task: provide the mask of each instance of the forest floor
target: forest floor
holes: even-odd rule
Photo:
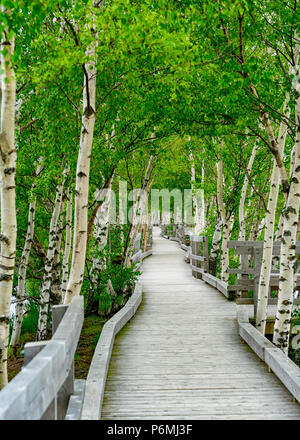
[[[92,316],[85,318],[82,329],[80,338],[75,355],[75,379],[86,379],[92,358],[99,338],[102,330],[103,326],[108,319],[103,318],[96,316]]]
[[[96,346],[104,324],[108,319],[96,316],[92,316],[85,318],[82,329],[81,334],[75,355],[75,379],[85,379],[87,376],[89,368],[94,352]],[[8,355],[8,381],[12,380],[14,376],[19,373],[23,365],[24,358],[22,353],[25,343],[35,341],[36,332],[26,333],[21,336],[21,345],[14,350],[10,348]]]

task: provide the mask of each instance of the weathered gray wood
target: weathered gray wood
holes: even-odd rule
[[[298,366],[293,362],[279,349],[272,346],[275,348],[269,348],[265,350],[265,361],[267,364],[276,375],[280,379],[295,398],[300,403],[300,370]]]
[[[74,392],[72,396],[70,397],[68,407],[65,418],[65,420],[80,420],[82,411],[84,397],[85,389],[85,385],[86,381],[83,379],[78,379],[74,381]]]
[[[253,326],[249,322],[249,316],[246,309],[242,306],[237,307],[237,318],[240,335],[260,358],[260,359],[264,361],[297,400],[300,403],[300,368],[279,349],[276,347]]]
[[[153,236],[153,256],[144,262],[141,280],[143,284],[144,299],[134,318],[124,326],[115,339],[106,383],[101,418],[110,420],[173,419],[300,419],[300,411],[298,403],[293,402],[291,395],[274,374],[269,373],[266,366],[246,344],[242,344],[237,328],[235,303],[228,301],[215,289],[191,276],[191,268],[183,263],[184,253],[177,243],[159,238],[159,232],[154,227]]]
[[[123,308],[108,321],[104,326],[97,344],[86,381],[85,394],[83,403],[81,419],[84,420],[97,420],[101,418],[101,411],[107,373],[109,366],[115,336],[135,313],[141,302],[142,298],[142,287],[140,283],[137,283],[133,294]]]
[[[24,366],[28,365],[31,360],[47,345],[48,341],[40,341],[38,342],[30,342],[25,344],[24,349]]]
[[[58,392],[55,403],[54,401],[50,407],[56,408],[56,418],[59,420],[63,420],[66,414],[69,402],[70,397],[74,391],[74,361],[71,366],[70,370],[63,384]],[[56,305],[52,307],[52,331],[54,335],[67,310],[69,305]],[[47,410],[47,419],[52,419],[51,415]]]
[[[68,308],[68,305],[56,305],[52,307],[52,334],[54,334],[58,327],[66,312]]]
[[[49,406],[54,405],[54,410],[56,415],[56,399],[58,391],[61,388],[70,372],[73,362],[75,352],[80,334],[83,321],[83,296],[73,299],[53,337],[46,345],[27,365],[23,367],[20,373],[12,379],[9,383],[0,393],[0,420],[5,420],[9,419],[18,420],[37,420],[42,418],[47,414]],[[49,411],[53,411],[50,407]]]

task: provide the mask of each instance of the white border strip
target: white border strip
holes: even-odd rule
[[[269,368],[280,380],[299,403],[300,401],[300,368],[279,349],[273,344],[254,327],[249,322],[247,311],[243,306],[237,306],[237,317],[239,333],[242,338],[252,349],[259,357],[263,361],[267,364]]]

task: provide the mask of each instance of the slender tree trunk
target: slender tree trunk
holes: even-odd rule
[[[26,275],[34,234],[35,221],[36,203],[36,196],[33,196],[33,200],[29,203],[28,219],[28,223],[26,236],[23,250],[19,266],[18,277],[18,282],[16,292],[16,297],[17,301],[15,314],[12,333],[10,344],[13,347],[19,344],[23,318],[23,314],[25,295]],[[37,177],[40,173],[43,166],[39,165],[36,172]],[[37,183],[33,182],[32,187],[32,191],[33,191]]]
[[[298,63],[299,59],[300,44],[296,43],[294,58],[295,58],[296,73],[294,82],[296,94],[295,101],[295,120],[296,124],[295,145],[295,163],[288,197],[283,216],[284,216],[283,230],[281,242],[279,290],[278,295],[278,303],[274,328],[273,343],[281,349],[284,353],[288,354],[291,316],[294,296],[294,273],[297,269],[297,261],[295,253],[298,225],[300,201],[300,106],[300,72]]]
[[[205,209],[203,205],[199,207],[199,203],[200,201],[198,195],[198,191],[196,189],[196,180],[195,163],[194,159],[193,154],[194,153],[190,152],[189,158],[191,166],[191,178],[192,200],[193,208],[194,222],[195,226],[194,227],[194,234],[199,236],[203,228],[203,208]],[[189,135],[188,139],[190,142],[191,138]],[[202,203],[204,201],[202,200],[201,200]]]
[[[55,203],[51,219],[49,231],[49,238],[47,254],[45,262],[44,272],[40,302],[40,308],[38,324],[37,335],[37,340],[40,341],[45,339],[47,335],[47,322],[49,305],[51,288],[53,266],[54,262],[54,258],[55,252],[57,246],[58,234],[58,228],[59,216],[61,211],[61,207],[63,194],[63,190],[64,180],[63,183],[57,186],[56,194]]]
[[[147,248],[148,234],[150,218],[149,214],[148,212],[147,216],[145,224],[144,223],[143,235],[142,252],[146,252]]]
[[[66,226],[65,245],[63,258],[62,265],[62,281],[61,286],[62,298],[62,302],[64,302],[67,286],[69,270],[69,263],[71,250],[72,238],[72,189],[70,186],[66,195]]]
[[[247,172],[244,179],[239,206],[239,224],[240,228],[238,240],[244,241],[246,238],[246,232],[245,215],[244,210],[246,197],[248,186],[249,181],[248,179],[248,175],[250,175],[253,165],[257,150],[258,146],[259,145],[255,144],[252,151],[248,164],[247,168]]]
[[[220,213],[218,211],[217,215],[215,227],[213,236],[211,249],[209,259],[209,271],[212,275],[216,276],[217,268],[217,260],[219,255],[221,242],[222,238],[222,220],[220,216]]]
[[[229,239],[233,223],[232,222],[232,218],[227,216],[224,205],[223,196],[223,163],[221,159],[217,164],[217,198],[221,216],[223,233],[221,249],[221,278],[223,281],[228,282],[228,278],[229,256],[227,247],[227,243]]]
[[[153,166],[154,157],[151,154],[145,174],[142,191],[142,193],[139,199],[135,204],[133,208],[133,213],[129,233],[127,240],[127,245],[124,262],[124,265],[128,267],[131,265],[131,258],[133,254],[134,247],[134,243],[137,236],[140,224],[139,220],[143,215],[147,205],[148,201],[148,197],[151,186],[151,184],[149,180]],[[154,140],[154,133],[152,137]]]
[[[274,227],[279,188],[279,180],[280,176],[279,169],[275,160],[274,161],[273,170],[271,180],[269,196],[265,222],[265,229],[263,249],[262,263],[259,283],[257,312],[256,321],[256,327],[263,335],[265,332],[269,291],[269,285],[272,262],[272,255],[274,236]],[[278,151],[281,156],[283,155],[287,132],[287,127],[285,121],[283,120],[280,125],[278,140]],[[289,117],[290,112],[288,108],[289,95],[287,93],[285,100],[283,112]]]
[[[109,227],[109,222],[110,208],[112,189],[113,176],[111,176],[109,187],[100,191],[105,195],[105,199],[100,208],[97,212],[95,220],[94,235],[95,233],[95,254],[93,258],[91,274],[91,281],[89,293],[87,301],[85,316],[89,316],[93,314],[98,314],[99,304],[99,299],[95,298],[95,291],[101,282],[101,273],[106,267],[106,262],[105,258],[99,255],[104,249],[107,244]],[[109,288],[108,292],[113,291]]]
[[[81,132],[76,176],[75,197],[74,231],[71,268],[64,303],[66,304],[70,303],[73,297],[80,294],[84,274],[86,253],[88,222],[88,203],[89,185],[90,163],[95,121],[95,106],[96,84],[96,57],[97,35],[93,30],[94,36],[94,40],[87,50],[87,55],[90,61],[84,65],[83,110]]]
[[[52,270],[52,279],[50,287],[50,305],[56,305],[61,304],[62,300],[61,281],[61,270],[62,266],[61,259],[61,253],[62,231],[63,226],[62,219],[61,215],[63,210],[63,203],[61,203],[61,210],[58,227],[57,235],[56,246],[54,254]]]
[[[280,172],[282,190],[285,200],[287,200],[287,196],[289,189],[289,182],[287,172],[283,160],[282,156],[280,153],[279,148],[270,119],[269,114],[265,112],[262,106],[258,104],[258,109],[263,123],[265,127],[269,140],[271,153],[272,153],[274,157]],[[256,97],[258,97],[256,89],[252,83],[250,89],[252,94]]]
[[[12,59],[14,51],[14,37],[6,41],[6,33],[2,33],[2,51],[5,47],[6,53],[5,59],[1,52],[1,117],[0,140],[0,183],[1,217],[1,230],[0,239],[1,243],[0,258],[0,390],[8,383],[7,370],[7,352],[9,332],[10,307],[13,284],[13,278],[15,263],[17,225],[16,221],[15,190],[16,152],[14,142],[15,113],[16,93],[16,85],[15,74],[12,65]]]

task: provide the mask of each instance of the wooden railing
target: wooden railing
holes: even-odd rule
[[[166,238],[178,241],[182,249],[187,251],[185,261],[191,264],[192,272],[193,276],[201,279],[216,288],[230,300],[235,300],[240,304],[254,304],[254,316],[256,316],[258,290],[262,261],[263,245],[263,241],[228,241],[228,248],[235,249],[235,254],[240,256],[240,268],[228,268],[228,274],[236,274],[238,276],[234,284],[230,284],[209,273],[209,267],[208,244],[207,237],[190,235],[186,233],[184,225],[171,225],[164,226],[162,235]],[[273,270],[270,277],[268,304],[276,304],[278,299],[276,296],[279,288],[279,270]],[[280,256],[280,242],[278,241],[273,244],[273,256]],[[300,291],[300,274],[297,275],[296,286]],[[300,240],[296,245],[296,254],[300,254]],[[294,299],[295,304],[300,304],[300,299]],[[188,246],[188,236],[190,242]]]
[[[84,383],[81,381],[75,385],[76,390],[74,395],[74,356],[80,335],[84,317],[84,311],[83,296],[73,297],[70,305],[55,306],[52,311],[53,333],[52,340],[26,344],[24,348],[24,366],[20,373],[16,375],[0,393],[0,420],[61,420],[69,417],[68,409],[75,413],[80,407],[80,392],[83,398]]]
[[[203,236],[195,236],[191,235],[190,238],[190,245],[191,251],[189,255],[192,271],[192,275],[196,278],[202,279],[204,273],[206,273],[209,271],[208,248],[208,241],[207,237]]]
[[[240,268],[228,268],[228,273],[238,275],[234,285],[228,285],[227,292],[232,292],[238,304],[254,304],[254,316],[256,316],[258,295],[259,281],[262,263],[263,245],[263,241],[228,241],[228,248],[232,248],[235,250],[235,254],[240,256],[241,260]],[[277,304],[278,298],[277,299],[279,284],[279,270],[273,270],[270,275],[268,304]],[[272,256],[280,256],[280,242],[277,241],[273,243]],[[300,254],[300,242],[297,242],[295,250],[296,254]],[[300,274],[297,274],[296,287],[300,289]],[[295,299],[294,303],[300,303],[300,299]],[[250,298],[249,294],[251,291],[254,293]]]

